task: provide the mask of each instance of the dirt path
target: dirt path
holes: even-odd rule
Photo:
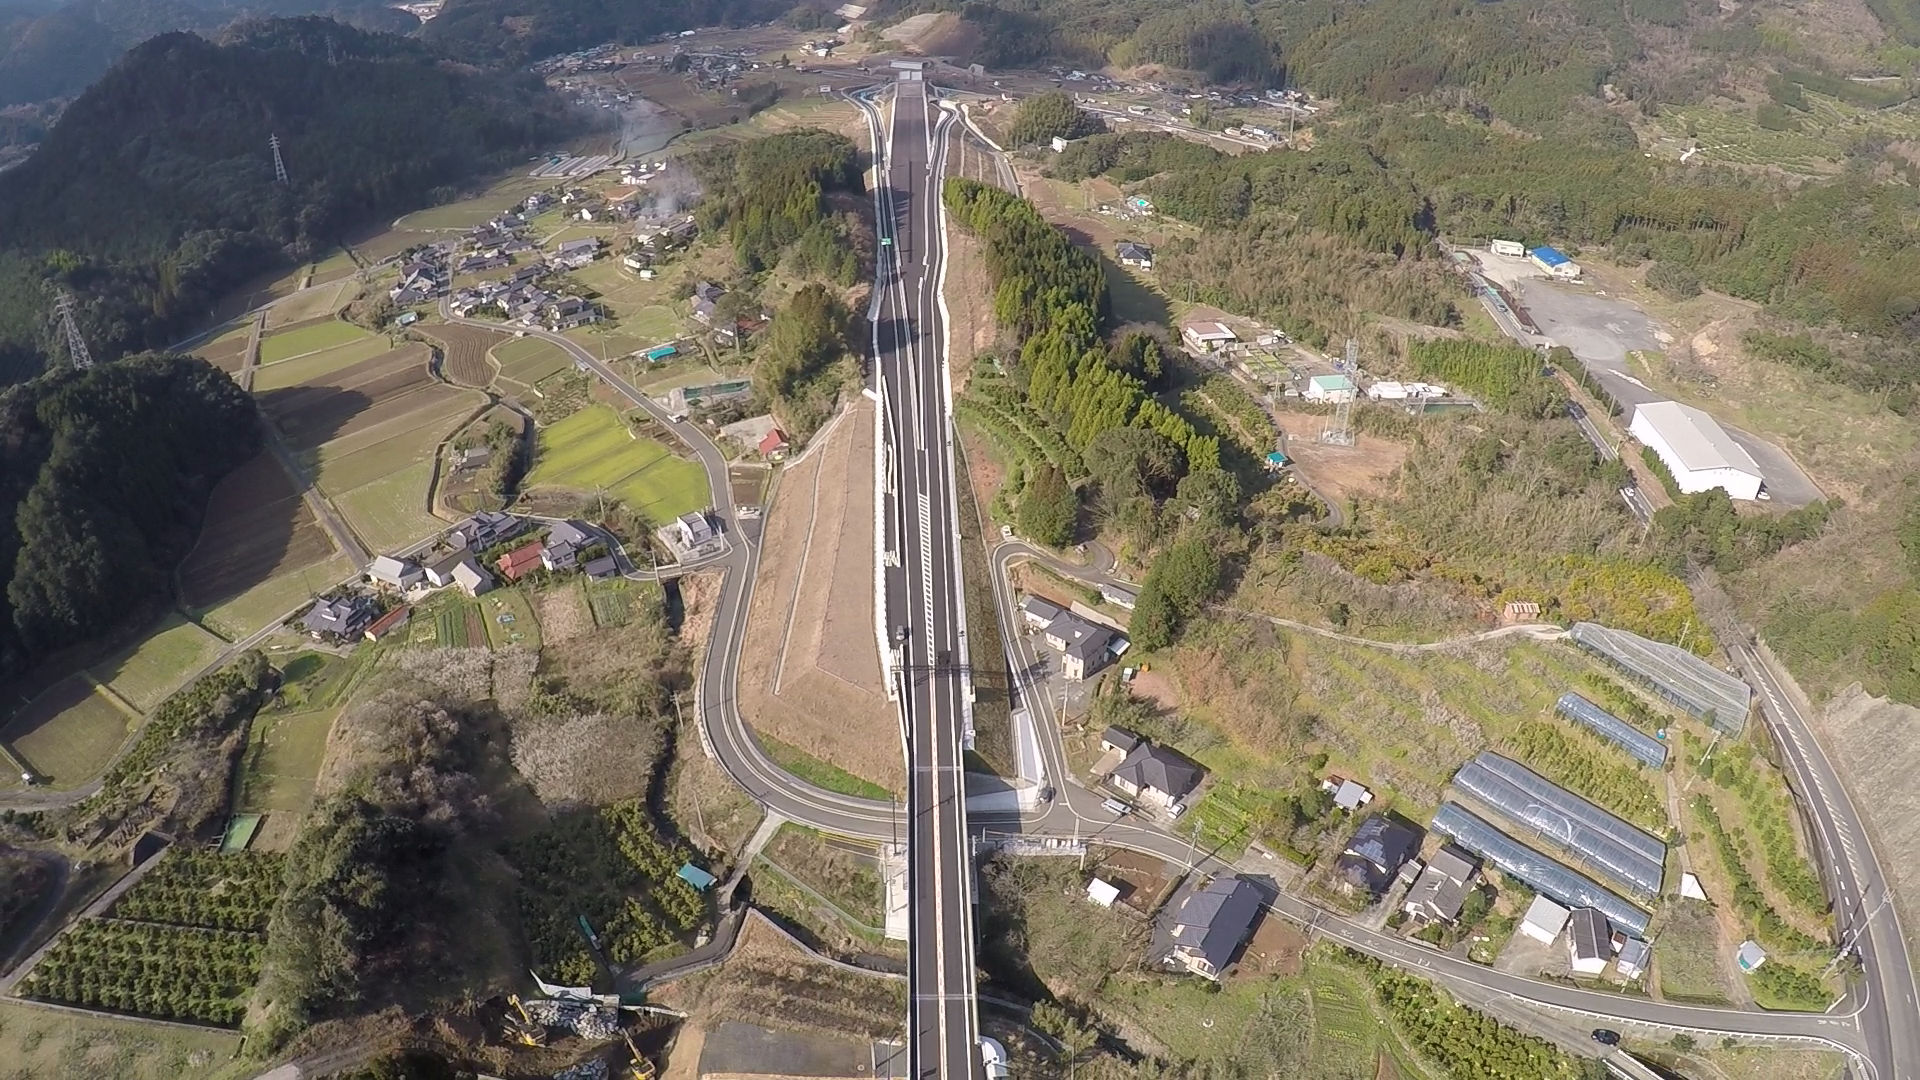
[[[1519,624],[1423,643],[1396,643],[1361,637],[1279,617],[1218,605],[1213,610],[1243,617],[1263,620],[1277,626],[1330,639],[1401,654],[1415,654],[1440,651],[1456,645],[1485,642],[1513,636],[1524,636],[1543,641],[1559,640],[1566,635],[1566,630],[1558,625],[1538,623]]]

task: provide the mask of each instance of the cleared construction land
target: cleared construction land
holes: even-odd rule
[[[787,466],[778,480],[767,516],[760,570],[754,588],[742,658],[739,688],[742,710],[755,730],[864,780],[900,791],[904,783],[901,738],[895,709],[885,696],[873,620],[873,406],[862,397],[798,463]]]
[[[709,503],[705,475],[698,464],[675,456],[660,442],[635,435],[616,411],[607,405],[592,405],[538,431],[536,464],[526,483],[529,488],[549,487],[589,493],[605,491],[654,522],[663,524],[680,515],[700,509]]]

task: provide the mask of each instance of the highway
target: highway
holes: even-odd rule
[[[885,150],[877,173],[884,274],[874,315],[875,362],[882,401],[887,491],[884,506],[887,558],[884,624],[893,635],[897,656],[891,665],[908,740],[909,1068],[912,1077],[969,1080],[982,1072],[976,1012],[973,925],[973,864],[966,810],[964,751],[971,720],[950,414],[939,284],[944,268],[944,237],[937,166],[954,113],[943,109],[932,122],[925,84],[914,70],[896,80]]]

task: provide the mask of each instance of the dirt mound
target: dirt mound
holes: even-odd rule
[[[1821,717],[1829,747],[1868,826],[1880,865],[1894,882],[1897,900],[1908,916],[1905,921],[1909,942],[1920,941],[1912,913],[1920,910],[1920,790],[1906,781],[1920,769],[1920,752],[1910,734],[1920,726],[1920,709],[1867,695],[1857,683],[1835,695]]]

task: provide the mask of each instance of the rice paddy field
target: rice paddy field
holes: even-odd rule
[[[225,643],[204,629],[175,615],[171,615],[144,640],[126,652],[93,667],[90,675],[139,712],[150,712],[164,699],[217,657]]]
[[[387,338],[366,335],[343,344],[302,355],[294,359],[264,364],[254,371],[252,386],[257,393],[308,384],[320,380],[391,351]],[[263,340],[262,350],[264,355],[266,346]]]
[[[314,318],[330,317],[358,294],[358,283],[343,276],[335,280],[309,286],[272,305],[267,311],[266,326],[270,333]]]
[[[375,481],[334,496],[333,501],[347,518],[355,532],[375,551],[389,551],[402,549],[428,537],[447,525],[427,511],[428,490],[434,462],[424,460]]]
[[[663,522],[705,506],[709,502],[704,472],[698,464],[675,457],[661,442],[634,436],[621,417],[611,407],[595,404],[538,431],[535,467],[528,479],[528,487],[550,486],[588,492],[605,490],[654,522]]]
[[[531,336],[516,339],[494,346],[491,356],[499,365],[501,378],[530,387],[573,366],[571,359],[561,347],[543,339]]]
[[[23,706],[0,731],[0,741],[55,789],[77,788],[110,765],[138,720],[98,690],[81,675],[71,675]]]
[[[261,365],[268,365],[281,361],[364,340],[374,336],[356,326],[337,319],[328,318],[324,320],[270,334],[263,339],[261,346]]]
[[[356,576],[354,565],[343,556],[335,555],[309,565],[285,571],[195,612],[203,624],[231,640],[238,640],[280,619],[335,584]]]

